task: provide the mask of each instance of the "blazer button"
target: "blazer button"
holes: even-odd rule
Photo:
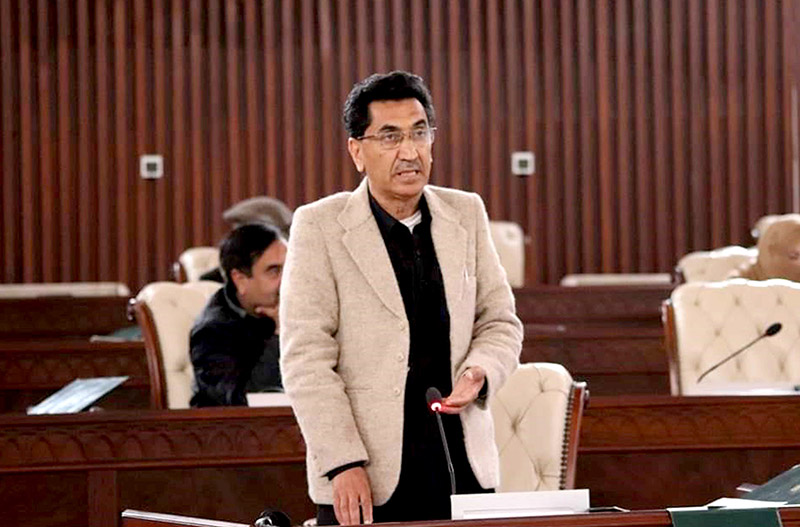
[[[403,354],[402,353],[398,353],[396,357],[398,362],[402,362],[404,359],[405,358]]]
[[[397,388],[397,387],[393,389],[393,393],[395,396],[399,396],[401,392],[400,388]]]

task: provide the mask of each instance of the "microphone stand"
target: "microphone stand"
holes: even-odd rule
[[[456,487],[454,470],[447,442],[445,438],[445,434],[442,420],[440,412],[436,409],[435,413],[445,454],[446,461],[448,468],[452,495],[456,495]]]

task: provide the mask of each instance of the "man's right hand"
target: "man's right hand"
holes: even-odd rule
[[[359,513],[363,513],[363,524],[371,524],[373,520],[372,513],[372,503],[370,482],[366,470],[362,467],[353,467],[338,474],[332,479],[333,489],[334,510],[337,521],[342,525],[353,525],[362,523],[362,517]]]

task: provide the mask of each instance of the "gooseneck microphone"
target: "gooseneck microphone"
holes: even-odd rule
[[[429,387],[426,392],[426,399],[429,410],[435,414],[442,442],[449,474],[452,495],[456,495],[455,474],[444,429],[440,412],[442,407],[442,396],[440,391],[435,387]]]
[[[773,336],[782,330],[782,324],[778,322],[772,324],[766,329],[764,333],[760,335],[752,341],[714,365],[702,373],[698,379],[697,383],[701,382],[707,375],[715,370],[719,367],[748,349],[764,338]]]

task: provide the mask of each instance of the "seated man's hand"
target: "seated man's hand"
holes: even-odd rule
[[[362,517],[360,511],[363,515],[363,524],[372,524],[372,502],[370,482],[365,467],[353,467],[338,474],[332,479],[333,489],[334,510],[337,521],[342,525],[353,525],[362,523]]]
[[[268,317],[272,319],[275,323],[276,328],[275,330],[277,334],[279,330],[279,305],[275,304],[274,306],[256,306],[255,311],[256,315],[263,317]]]
[[[477,398],[485,382],[486,374],[482,367],[474,366],[467,369],[458,380],[451,394],[442,401],[441,413],[457,414],[462,411]]]

